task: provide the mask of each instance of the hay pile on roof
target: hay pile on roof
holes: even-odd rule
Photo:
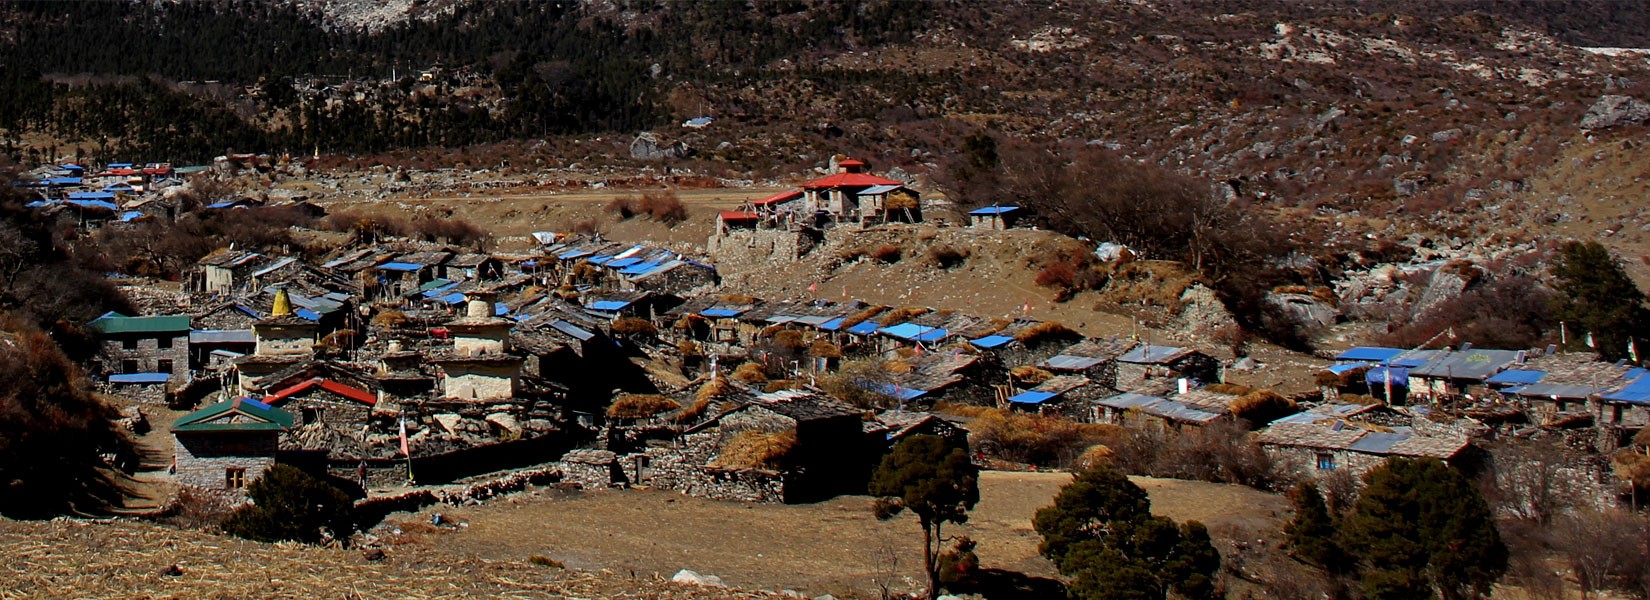
[[[746,362],[738,367],[733,373],[732,378],[743,383],[748,384],[766,383],[768,378],[762,365],[754,362]]]
[[[870,319],[883,311],[887,307],[877,306],[872,306],[864,309],[858,313],[844,319],[841,324],[841,329],[846,329]]]
[[[720,453],[709,466],[732,469],[753,469],[776,470],[782,466],[783,460],[795,446],[797,441],[794,431],[771,433],[753,430],[747,430],[735,434],[724,444]]]
[[[1027,365],[1015,367],[1011,370],[1011,374],[1014,379],[1027,385],[1037,385],[1045,382],[1054,377],[1052,373],[1044,369],[1035,366]]]
[[[622,419],[641,419],[654,417],[662,413],[678,409],[682,406],[677,402],[658,395],[627,394],[616,399],[608,409],[606,414],[609,418]]]
[[[893,310],[882,316],[878,324],[884,327],[897,325],[905,322],[911,319],[929,312],[928,308],[918,307],[906,307]]]
[[[809,347],[808,354],[814,357],[831,359],[832,358],[840,358],[842,355],[841,349],[835,344],[823,339],[816,339]]]

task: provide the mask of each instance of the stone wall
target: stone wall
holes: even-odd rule
[[[248,485],[274,464],[277,443],[275,432],[237,432],[233,433],[186,433],[174,436],[175,466],[175,478],[179,484],[209,490],[229,490],[227,472],[231,468],[245,469],[244,483]]]
[[[160,337],[125,336],[106,338],[103,344],[103,356],[110,370],[116,373],[146,373],[167,372],[177,381],[185,381],[189,378],[188,341],[187,331],[179,335],[166,337],[170,346],[162,349]],[[171,360],[170,369],[161,369],[161,360]],[[128,369],[127,361],[135,362],[135,369]],[[136,347],[127,348],[128,344]]]
[[[262,356],[308,355],[313,354],[315,341],[313,329],[297,329],[262,327],[257,330],[257,338],[255,354]]]
[[[610,451],[584,449],[571,451],[564,455],[559,464],[562,474],[562,481],[587,490],[604,489],[623,482],[624,474],[619,468],[617,455]]]
[[[720,469],[708,466],[719,452],[725,433],[711,428],[685,435],[672,445],[650,447],[642,452],[626,456],[620,463],[626,477],[637,485],[676,490],[691,496],[717,500],[746,502],[783,503],[785,498],[785,482],[782,474],[769,471]]]
[[[518,367],[511,365],[449,364],[441,365],[447,374],[442,383],[444,396],[454,398],[469,400],[494,400],[511,398],[514,394],[515,377]]]

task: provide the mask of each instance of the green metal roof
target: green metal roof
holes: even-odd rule
[[[155,316],[147,317],[132,317],[107,314],[89,323],[90,327],[104,334],[162,333],[187,332],[191,329],[191,317],[187,315]]]
[[[239,398],[209,406],[190,413],[175,421],[171,431],[176,432],[228,432],[285,431],[293,426],[295,418],[288,412],[250,398]]]

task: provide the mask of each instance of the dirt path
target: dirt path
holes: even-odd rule
[[[576,567],[613,569],[624,574],[670,576],[681,568],[720,576],[736,587],[801,590],[809,594],[864,595],[873,590],[873,580],[887,576],[890,555],[898,558],[894,571],[911,587],[919,578],[918,525],[911,515],[880,523],[870,514],[871,499],[855,495],[807,505],[758,505],[701,500],[662,490],[634,490],[568,494],[541,489],[486,506],[454,510],[439,508],[403,520],[427,523],[432,511],[466,522],[468,526],[429,538],[435,549],[494,560],[520,560],[533,555],[546,555]],[[1031,527],[1031,519],[1070,478],[1069,474],[988,472],[981,475],[981,499],[968,524],[952,531],[978,540],[983,566],[1053,576],[1052,566],[1035,552],[1039,539]],[[1287,510],[1283,498],[1236,486],[1142,478],[1135,480],[1151,494],[1156,511],[1177,519],[1200,518],[1217,531],[1239,524],[1272,524]]]

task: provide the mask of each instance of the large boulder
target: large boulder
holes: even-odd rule
[[[686,157],[689,153],[689,147],[683,142],[666,145],[661,143],[657,136],[651,133],[642,133],[637,136],[629,146],[631,158],[642,160],[660,160]]]
[[[1588,111],[1580,121],[1580,128],[1589,130],[1610,128],[1621,125],[1642,123],[1650,119],[1650,104],[1632,97],[1619,95],[1604,95]]]

